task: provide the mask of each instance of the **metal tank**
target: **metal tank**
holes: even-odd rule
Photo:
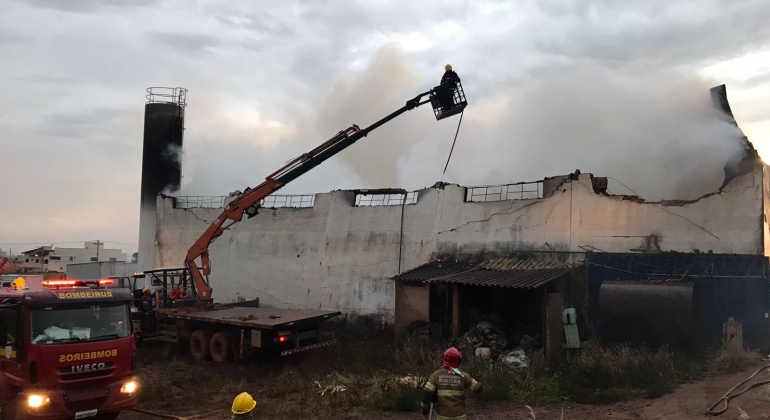
[[[141,184],[139,251],[139,267],[143,270],[154,268],[155,262],[155,235],[157,206],[156,202],[158,194],[165,192],[174,192],[179,190],[181,182],[182,151],[184,132],[184,116],[186,104],[187,89],[166,87],[147,87],[145,110]]]

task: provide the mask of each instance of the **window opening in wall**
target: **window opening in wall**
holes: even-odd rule
[[[50,260],[54,261],[58,261],[62,259],[61,258],[60,256],[52,256],[51,255]]]
[[[261,201],[260,205],[265,208],[281,208],[285,207],[300,208],[308,208],[313,207],[315,195],[313,194],[303,194],[301,195],[272,195],[267,197]]]
[[[97,261],[97,258],[96,257],[92,257],[91,256],[90,261],[95,262]]]
[[[225,196],[179,196],[174,198],[174,207],[180,209],[203,208],[223,208],[224,206]]]
[[[513,184],[495,185],[472,187],[466,187],[466,202],[487,202],[511,200],[532,199],[536,199],[543,198],[543,181],[536,181],[534,182],[525,182]]]
[[[381,206],[400,205],[404,204],[409,205],[417,203],[418,192],[410,192],[406,194],[367,194],[357,193],[356,195],[355,206]]]

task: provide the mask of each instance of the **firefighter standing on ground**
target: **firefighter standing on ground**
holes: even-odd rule
[[[461,362],[461,353],[456,348],[452,347],[443,354],[443,367],[432,374],[429,378],[424,388],[424,394],[422,402],[422,412],[424,416],[428,417],[432,403],[437,420],[465,420],[466,414],[465,391],[469,389],[477,393],[482,391],[482,385],[470,376],[459,369]]]
[[[145,287],[142,290],[141,304],[143,312],[149,312],[154,306],[154,297],[150,292],[149,288]]]
[[[233,416],[232,414],[231,420],[250,420],[254,419],[253,412],[256,405],[256,402],[250,394],[243,392],[236,397],[233,402],[232,409]]]

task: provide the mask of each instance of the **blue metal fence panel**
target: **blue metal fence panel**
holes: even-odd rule
[[[707,345],[716,345],[721,338],[723,323],[731,316],[743,324],[743,339],[747,346],[764,350],[770,349],[770,321],[765,317],[770,307],[770,283],[768,279],[770,268],[767,257],[747,255],[693,254],[646,254],[589,252],[585,255],[589,285],[589,310],[592,315],[597,313],[595,304],[598,300],[599,290],[603,281],[676,279],[695,282],[694,301],[694,314],[700,339]]]

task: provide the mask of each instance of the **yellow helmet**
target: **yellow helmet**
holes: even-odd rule
[[[446,64],[445,69],[447,71],[451,71],[452,69],[452,68],[451,64]]]
[[[12,286],[13,289],[22,289],[26,287],[26,282],[24,278],[20,277],[18,277],[13,281]]]
[[[142,293],[145,293],[149,291],[149,288],[145,287],[142,288]]]
[[[257,403],[256,402],[251,395],[246,392],[243,392],[236,397],[233,402],[232,409],[233,414],[246,414],[252,411],[255,407]]]

